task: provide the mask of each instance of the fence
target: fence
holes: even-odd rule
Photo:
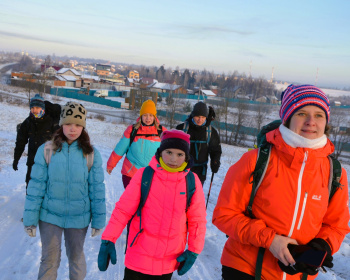
[[[116,108],[121,108],[121,102],[114,101],[107,99],[96,97],[92,95],[97,91],[95,90],[90,90],[89,95],[84,95],[86,94],[79,93],[80,89],[68,88],[51,88],[50,94],[59,96],[81,100],[91,102]],[[108,96],[121,96],[121,92],[110,92],[109,91]]]

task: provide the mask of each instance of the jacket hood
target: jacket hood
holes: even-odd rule
[[[184,171],[178,172],[176,172],[172,173],[167,171],[162,168],[160,164],[156,158],[156,156],[153,156],[151,161],[150,161],[149,165],[161,179],[163,181],[167,180],[172,181],[176,181],[180,180],[186,176],[190,170],[187,166]]]
[[[283,139],[280,131],[278,127],[277,129],[271,131],[266,134],[266,137],[267,141],[275,146],[277,150],[279,150],[284,153],[285,153],[294,157],[301,153],[303,154],[307,151],[310,157],[311,156],[322,157],[326,157],[334,152],[334,146],[332,142],[327,138],[327,142],[325,146],[322,148],[317,149],[305,148],[297,147],[299,148],[294,148],[288,145]]]

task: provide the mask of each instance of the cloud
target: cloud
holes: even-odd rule
[[[86,47],[86,42],[85,44],[81,43],[82,44],[75,42],[71,42],[62,40],[58,40],[36,36],[21,34],[20,33],[8,32],[0,30],[0,36],[3,35],[1,36],[13,37],[19,39],[30,40],[44,42],[59,44],[70,46]],[[89,47],[95,47],[93,46],[89,45],[91,46]]]

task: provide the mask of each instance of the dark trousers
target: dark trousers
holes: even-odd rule
[[[172,276],[173,273],[166,274],[160,275],[149,275],[134,271],[130,269],[126,268],[125,269],[124,280],[170,280]]]
[[[125,176],[127,175],[122,175],[122,180],[124,188],[126,189],[126,188],[130,182],[132,178],[133,177]]]
[[[27,167],[26,180],[25,178],[26,186],[26,196],[27,194],[27,189],[29,182],[31,178],[30,175],[31,175],[32,165],[28,165]]]
[[[240,271],[230,267],[224,266],[222,266],[222,280],[254,280],[255,278],[255,277]]]

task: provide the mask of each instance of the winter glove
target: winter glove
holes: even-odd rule
[[[113,242],[105,240],[101,240],[101,244],[99,253],[98,258],[98,267],[100,271],[106,271],[108,267],[109,263],[110,260],[113,265],[117,264],[116,263],[116,254],[115,245]]]
[[[322,251],[326,251],[327,253],[327,254],[322,264],[322,266],[325,266],[331,268],[333,267],[333,258],[331,249],[329,245],[324,239],[320,238],[314,238],[306,245],[308,245],[316,250]]]
[[[220,165],[220,162],[216,161],[212,162],[211,163],[211,169],[212,173],[217,173],[219,169]]]
[[[16,171],[18,170],[18,160],[14,160],[13,163],[13,170]]]
[[[286,272],[288,274],[293,275],[299,273],[305,273],[309,275],[316,275],[318,272],[318,270],[314,267],[308,265],[304,263],[297,262],[292,268],[291,264],[290,266],[286,266],[281,262],[278,259],[278,264],[282,271]]]
[[[33,226],[24,226],[24,229],[27,234],[31,237],[36,237],[36,226],[32,225]]]
[[[92,228],[91,231],[91,237],[94,237],[99,235],[102,231],[102,229],[98,229]]]
[[[189,270],[193,265],[198,255],[198,254],[192,252],[188,250],[185,251],[185,252],[180,255],[177,259],[178,262],[180,262],[180,264],[178,268],[178,275],[183,275],[189,271]]]

